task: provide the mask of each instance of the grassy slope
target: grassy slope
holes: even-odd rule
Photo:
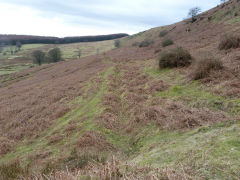
[[[85,88],[85,93],[69,104],[71,107],[74,103],[76,107],[70,112],[56,121],[54,126],[49,128],[39,138],[33,139],[26,139],[16,150],[0,159],[0,163],[7,163],[17,158],[22,160],[27,164],[32,162],[31,158],[34,154],[46,152],[50,152],[50,155],[45,162],[63,157],[67,158],[75,148],[76,142],[84,133],[91,130],[104,134],[110,142],[122,152],[121,157],[125,159],[128,163],[140,166],[149,166],[153,168],[175,168],[180,170],[182,165],[186,172],[192,176],[210,179],[222,179],[227,178],[234,179],[239,176],[240,145],[239,136],[240,125],[239,121],[234,122],[218,123],[214,125],[202,127],[194,130],[176,131],[171,131],[163,130],[151,123],[146,126],[141,128],[141,132],[135,137],[119,132],[115,132],[105,128],[93,121],[95,117],[103,112],[104,108],[100,103],[103,95],[107,93],[108,76],[114,73],[113,68],[109,68],[107,71],[103,72],[97,76],[103,80],[99,85],[95,80],[91,80]],[[240,101],[237,99],[229,99],[215,95],[207,91],[207,87],[203,87],[198,86],[197,82],[185,85],[186,87],[182,88],[182,80],[183,75],[177,73],[172,70],[167,70],[157,71],[152,67],[147,64],[145,70],[141,73],[154,77],[155,79],[172,82],[171,87],[167,90],[156,94],[157,97],[163,97],[168,101],[178,100],[187,106],[197,106],[193,102],[198,106],[207,107],[214,109],[223,110],[228,113],[229,117],[239,113]],[[73,134],[69,138],[64,131],[65,127],[72,123],[77,127]],[[64,135],[62,139],[56,143],[49,143],[49,137],[53,137],[56,133]],[[97,93],[90,91],[95,87],[99,87]],[[223,108],[230,102],[234,104],[229,108]],[[223,101],[221,105],[216,106],[215,101]],[[86,121],[81,121],[82,118],[86,118]],[[184,101],[187,95],[188,101]]]
[[[239,173],[240,169],[240,139],[240,121],[238,120],[235,122],[224,122],[208,126],[204,126],[194,130],[178,131],[168,131],[159,129],[153,125],[151,125],[145,129],[142,133],[138,135],[140,139],[136,145],[139,151],[131,161],[142,166],[149,166],[157,168],[162,168],[171,167],[181,169],[181,166],[185,167],[187,172],[190,172],[200,178],[215,179],[226,179],[224,178],[237,179],[240,175]],[[146,72],[155,78],[173,82],[172,83],[172,87],[165,91],[157,93],[157,96],[164,98],[168,101],[175,101],[182,102],[188,106],[193,107],[207,107],[214,110],[222,110],[228,113],[229,117],[240,114],[240,100],[236,98],[226,98],[219,96],[207,91],[207,87],[200,85],[198,81],[184,85],[181,80],[182,76],[180,75],[174,75],[176,72],[169,70],[158,71],[146,66]],[[233,105],[229,109],[228,103]]]
[[[104,94],[106,94],[109,81],[107,77],[110,75],[118,76],[111,67],[106,72],[99,73],[98,77],[104,80],[100,84],[94,81],[90,81],[86,87],[83,95],[72,102],[69,102],[69,106],[75,105],[74,109],[56,121],[54,126],[49,128],[39,137],[35,139],[27,139],[14,151],[0,159],[0,163],[7,163],[18,158],[22,159],[26,164],[32,162],[31,155],[42,152],[50,152],[50,156],[41,165],[52,159],[57,159],[63,156],[67,158],[74,149],[76,141],[87,131],[91,130],[103,133],[112,144],[120,150],[121,154],[117,155],[126,162],[140,167],[150,166],[150,168],[172,168],[180,172],[184,172],[194,179],[240,179],[240,120],[219,123],[194,129],[189,129],[177,131],[164,130],[151,123],[141,128],[140,133],[135,136],[124,134],[106,129],[94,121],[94,118],[102,113],[104,108],[101,104],[101,100]],[[184,75],[175,70],[155,70],[156,63],[152,61],[147,61],[144,70],[142,73],[151,77],[157,80],[162,80],[170,84],[170,89],[155,93],[155,97],[161,98],[168,102],[177,101],[188,107],[195,107],[199,108],[204,107],[208,108],[214,111],[220,110],[226,113],[229,119],[240,114],[240,100],[237,98],[225,97],[215,94],[206,86],[197,81],[185,83],[184,79]],[[129,37],[125,38],[122,42],[124,46],[131,45],[132,42],[139,42],[145,39],[153,39],[158,37],[160,31],[167,27],[161,27]],[[77,127],[72,136],[69,137],[65,136],[64,128],[72,123]],[[56,132],[64,135],[64,138],[53,144],[49,144],[49,137],[53,136]],[[66,57],[73,57],[74,52],[76,47],[68,49],[67,45],[61,46],[67,53]],[[216,13],[213,17],[213,22],[219,22],[221,16]],[[109,43],[101,52],[112,48],[112,44]],[[94,51],[102,46],[98,44]],[[96,88],[98,92],[90,92]],[[86,121],[81,120],[86,117]]]

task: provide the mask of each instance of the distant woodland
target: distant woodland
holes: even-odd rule
[[[129,35],[127,34],[121,33],[119,34],[102,35],[92,36],[86,36],[68,37],[61,38],[55,37],[36,36],[22,35],[0,35],[0,44],[16,45],[16,44],[20,42],[22,44],[34,44],[38,43],[45,44],[64,44],[82,42],[90,42],[99,41],[110,40],[120,38],[127,36]]]

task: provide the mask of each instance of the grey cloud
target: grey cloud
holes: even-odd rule
[[[200,6],[204,10],[208,9],[215,6],[220,0],[213,0],[210,2],[207,0],[196,1],[190,0],[125,0],[118,1],[108,0],[90,0],[86,1],[80,0],[15,0],[7,0],[6,3],[18,4],[19,5],[31,7],[39,12],[41,16],[48,17],[56,16],[57,17],[63,18],[66,23],[74,25],[78,25],[109,26],[121,26],[126,24],[129,26],[145,26],[146,28],[169,24],[170,24],[183,19],[186,16],[189,9],[194,6]]]

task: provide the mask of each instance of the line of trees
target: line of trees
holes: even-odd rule
[[[0,44],[3,43],[10,45],[14,45],[18,42],[21,42],[21,44],[34,44],[38,43],[45,44],[64,44],[82,42],[91,42],[98,41],[111,40],[121,38],[129,35],[127,34],[122,33],[118,34],[103,35],[93,36],[88,36],[70,37],[66,37],[62,38],[54,37],[34,36],[16,35],[0,35]]]
[[[55,49],[51,49],[47,54],[44,52],[40,50],[35,50],[32,54],[33,59],[33,63],[38,64],[39,66],[43,64],[44,63],[53,63],[58,62],[63,60],[62,57],[62,53],[60,48],[53,48]]]

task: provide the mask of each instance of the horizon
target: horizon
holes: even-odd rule
[[[190,8],[198,6],[202,9],[202,12],[206,11],[218,5],[221,1],[215,0],[211,2],[204,0],[200,2],[196,1],[187,0],[180,2],[176,0],[163,0],[160,2],[157,0],[151,0],[151,2],[144,0],[139,1],[135,0],[130,1],[124,0],[120,2],[112,2],[108,0],[92,0],[88,2],[81,2],[81,4],[75,0],[71,0],[67,2],[53,0],[49,1],[33,2],[29,0],[3,0],[0,4],[0,9],[1,25],[0,34],[9,35],[23,35],[40,36],[57,37],[61,38],[66,37],[85,36],[104,35],[120,33],[125,33],[130,35],[156,27],[168,25],[178,22],[187,17],[187,14]],[[165,18],[167,14],[168,18]]]

